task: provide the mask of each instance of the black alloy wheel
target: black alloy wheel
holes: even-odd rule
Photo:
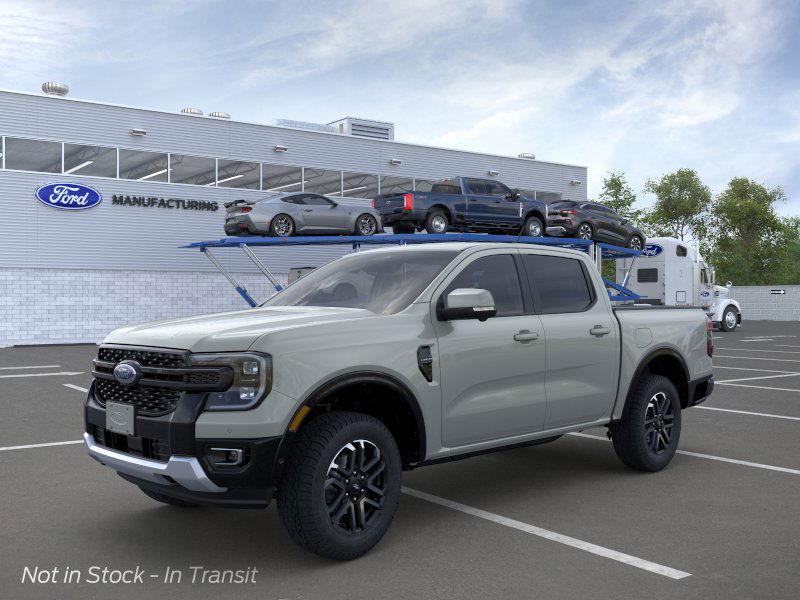
[[[675,419],[674,407],[664,391],[660,391],[655,393],[650,400],[645,411],[645,419],[644,424],[647,446],[654,455],[659,455],[665,452],[670,446]]]
[[[635,235],[630,238],[628,245],[630,249],[642,251],[643,247],[643,243],[642,238],[637,235]]]
[[[373,235],[377,232],[378,226],[375,217],[369,214],[363,214],[356,220],[356,234],[363,236],[369,236]]]
[[[324,491],[326,508],[333,527],[350,534],[365,530],[378,512],[383,508],[387,491],[386,462],[378,447],[368,440],[358,439],[344,445],[338,452],[328,468]]]
[[[581,223],[578,228],[576,234],[577,238],[581,239],[588,240],[592,239],[593,235],[593,231],[592,226],[588,223]]]
[[[294,233],[295,227],[294,222],[291,217],[285,214],[278,214],[272,220],[270,226],[270,234],[277,237],[289,237]]]

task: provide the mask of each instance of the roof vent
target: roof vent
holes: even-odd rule
[[[228,121],[231,117],[230,113],[218,111],[216,111],[209,113],[209,117],[220,119],[228,119]]]
[[[340,133],[357,137],[362,137],[374,139],[394,141],[394,123],[376,121],[352,117],[346,117],[330,123]]]
[[[188,107],[181,109],[180,113],[197,116],[201,116],[204,114],[202,110],[197,108],[191,107]]]
[[[518,157],[522,159],[533,160],[537,159],[534,153],[524,152],[519,154],[518,153]]]
[[[328,133],[336,133],[337,129],[330,125],[310,122],[285,119],[274,119],[268,123],[269,125],[314,131]]]
[[[42,89],[45,94],[55,96],[65,97],[69,92],[69,86],[65,84],[54,82],[46,82],[42,84]]]

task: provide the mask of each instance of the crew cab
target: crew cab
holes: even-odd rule
[[[486,452],[551,442],[568,432],[606,426],[621,462],[641,471],[659,471],[672,460],[681,434],[681,411],[703,401],[713,391],[710,324],[702,309],[642,305],[612,306],[602,278],[587,254],[576,250],[533,244],[445,242],[356,252],[315,269],[257,308],[125,327],[110,334],[99,348],[85,407],[87,453],[159,502],[178,507],[206,505],[263,509],[274,499],[289,536],[308,550],[340,561],[363,555],[383,537],[398,506],[403,471]],[[502,468],[486,485],[503,485]],[[103,499],[95,498],[96,511],[103,511]]]
[[[372,206],[380,212],[384,225],[393,227],[394,233],[412,233],[423,229],[429,233],[440,234],[450,231],[521,234],[526,236],[539,237],[545,235],[547,216],[547,207],[545,203],[524,195],[496,180],[461,177],[454,177],[434,182],[429,192],[411,192],[382,195],[372,201]]]

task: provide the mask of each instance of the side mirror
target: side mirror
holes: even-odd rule
[[[331,203],[330,208],[334,208],[338,207],[338,203],[334,201],[331,201]]]
[[[451,320],[476,319],[483,321],[496,315],[496,308],[492,295],[488,290],[471,288],[460,288],[450,292],[444,299],[443,305],[437,306],[437,317],[443,321]]]

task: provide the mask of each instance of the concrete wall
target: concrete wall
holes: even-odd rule
[[[800,321],[800,286],[786,286],[776,285],[774,286],[734,286],[731,291],[731,296],[740,303],[744,320]],[[772,294],[772,290],[785,290],[786,294]]]
[[[67,269],[0,269],[0,348],[13,345],[100,342],[111,330],[130,324],[216,312],[245,309],[249,307],[224,277],[216,272],[87,270]],[[272,287],[261,274],[235,273],[237,278],[257,301],[265,299],[273,293]],[[275,274],[285,282],[286,277]]]

